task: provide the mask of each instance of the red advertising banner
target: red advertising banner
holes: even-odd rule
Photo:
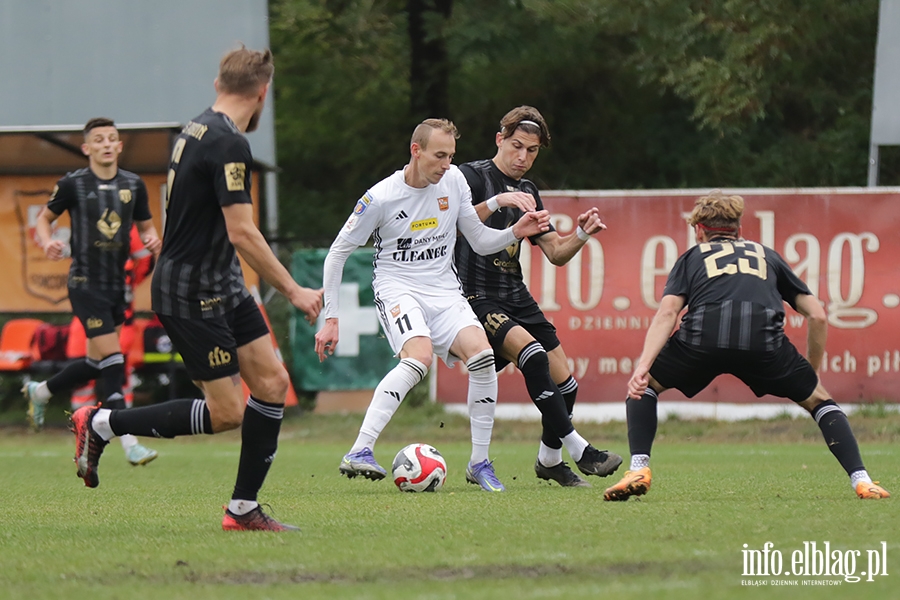
[[[900,188],[830,188],[726,190],[744,196],[743,236],[778,251],[823,303],[828,313],[829,328],[826,359],[820,374],[824,385],[838,402],[897,400],[900,387],[900,195]],[[560,235],[568,235],[574,228],[577,215],[596,205],[609,229],[592,238],[566,267],[552,267],[537,246],[523,249],[521,256],[525,277],[536,300],[556,327],[572,371],[579,383],[579,402],[622,402],[648,327],[657,308],[668,273],[678,256],[695,244],[692,229],[684,221],[703,190],[621,192],[548,192],[541,196]],[[759,399],[736,378],[722,375],[692,401],[732,403],[785,402],[770,395]],[[438,369],[437,397],[444,402],[465,403],[467,378],[463,368],[448,369],[442,362]],[[500,374],[499,403],[530,402],[521,377],[511,365]],[[806,348],[806,324],[803,318],[786,305],[785,332],[802,353]],[[686,399],[673,389],[662,398],[671,402]]]

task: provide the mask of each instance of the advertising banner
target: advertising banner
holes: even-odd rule
[[[742,225],[744,238],[757,241],[781,254],[824,304],[828,314],[829,328],[826,359],[820,374],[824,385],[838,402],[896,400],[900,382],[900,225],[900,189],[835,188],[831,189],[776,189],[726,190],[743,196],[746,202]],[[623,192],[548,192],[541,195],[559,235],[571,234],[579,214],[596,205],[609,229],[593,237],[565,267],[552,267],[538,247],[523,243],[522,259],[526,280],[534,297],[556,327],[572,371],[580,385],[579,402],[621,403],[651,320],[656,311],[668,273],[678,256],[696,243],[685,219],[704,190]],[[692,401],[729,403],[786,402],[770,396],[759,399],[736,378],[722,375]],[[461,369],[439,365],[437,394],[441,402],[465,403],[467,377]],[[521,377],[510,365],[500,375],[499,403],[530,402]],[[806,321],[786,304],[785,332],[802,353],[806,353]],[[664,400],[686,400],[674,389],[663,396]]]
[[[339,341],[334,354],[321,364],[314,350],[314,337],[325,321],[321,315],[315,327],[307,323],[296,309],[291,318],[291,343],[293,359],[293,376],[297,387],[306,390],[373,390],[385,374],[396,365],[397,360],[381,330],[374,302],[374,293],[371,286],[373,269],[373,248],[362,248],[353,252],[344,265],[339,304]],[[323,265],[327,249],[296,251],[292,257],[292,275],[300,285],[316,289],[322,286]]]

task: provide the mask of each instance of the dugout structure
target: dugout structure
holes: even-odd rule
[[[37,215],[46,203],[58,179],[68,172],[87,166],[87,160],[80,149],[83,138],[81,125],[0,128],[0,262],[3,266],[4,279],[0,289],[0,313],[34,313],[71,312],[67,297],[67,277],[70,261],[49,261],[35,242],[35,226]],[[164,207],[166,192],[166,178],[172,142],[183,127],[178,123],[155,123],[129,124],[117,124],[125,147],[119,161],[120,168],[139,173],[146,184],[153,221],[161,235],[164,230]],[[259,222],[260,181],[267,166],[255,161],[252,193],[255,218]],[[136,289],[136,310],[150,311],[149,287],[151,283],[148,278]],[[55,234],[65,240],[69,234],[68,214],[64,213],[54,224]],[[248,287],[259,286],[259,277],[244,264],[245,277]]]

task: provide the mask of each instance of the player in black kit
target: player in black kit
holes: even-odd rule
[[[590,487],[589,483],[574,473],[562,459],[563,444],[582,473],[604,477],[614,472],[623,460],[616,454],[595,449],[572,427],[571,418],[578,385],[568,368],[568,362],[553,325],[549,323],[524,283],[519,260],[519,242],[494,255],[482,256],[475,253],[464,238],[460,237],[456,246],[456,265],[464,290],[474,311],[483,324],[495,353],[497,371],[514,362],[522,371],[529,394],[542,415],[543,432],[535,469],[537,477],[568,487]],[[529,106],[520,106],[505,114],[495,137],[497,152],[493,159],[466,163],[460,166],[472,191],[473,203],[480,218],[491,228],[503,229],[516,222],[525,211],[544,210],[537,187],[523,176],[531,167],[541,147],[549,145],[550,137],[546,123],[538,110]],[[562,238],[554,229],[528,239],[538,246],[555,266],[565,265],[581,248],[592,235],[606,228],[595,207],[578,216],[576,232]]]
[[[289,376],[275,354],[263,316],[244,283],[236,251],[264,279],[314,322],[321,308],[322,291],[300,287],[281,264],[254,223],[250,191],[252,159],[249,144],[243,133],[255,130],[262,112],[274,69],[271,51],[252,51],[242,46],[223,57],[215,84],[217,95],[215,104],[188,123],[174,144],[168,177],[167,218],[162,249],[152,284],[152,305],[184,361],[187,372],[204,393],[205,399],[183,399],[141,408],[114,411],[84,407],[73,414],[79,474],[90,488],[98,485],[97,464],[105,444],[114,436],[125,434],[164,437],[216,433],[242,427],[242,444],[236,484],[221,526],[226,530],[296,531],[264,514],[256,499],[275,455]],[[246,405],[242,393],[241,378],[251,390]]]
[[[851,485],[860,499],[877,499],[891,496],[884,488],[872,482],[863,465],[856,440],[845,415],[819,381],[817,373],[824,356],[828,325],[825,310],[803,281],[799,279],[776,251],[740,237],[744,199],[715,191],[698,199],[687,222],[693,227],[698,244],[681,255],[670,272],[658,310],[648,330],[641,356],[629,382],[626,403],[631,466],[621,481],[605,491],[604,500],[618,501],[646,493],[651,486],[650,453],[656,432],[658,394],[673,387],[691,398],[710,384],[719,374],[730,373],[744,382],[758,397],[767,394],[788,398],[807,410],[818,424],[829,448],[850,477]],[[804,358],[784,334],[785,301],[808,320],[808,358]],[[686,305],[688,309],[682,319],[680,329],[673,335],[679,314]]]
[[[52,395],[81,386],[99,378],[104,397],[100,399],[105,408],[120,409],[126,406],[123,390],[125,379],[125,361],[121,349],[118,332],[126,317],[126,263],[130,255],[132,223],[136,224],[145,248],[157,255],[161,244],[151,218],[146,187],[138,175],[118,168],[118,159],[124,147],[114,122],[107,118],[93,118],[85,125],[82,151],[88,158],[88,167],[76,170],[59,180],[47,205],[38,216],[36,226],[37,240],[50,260],[62,260],[71,252],[72,261],[68,279],[68,295],[73,311],[82,324],[87,338],[87,356],[71,362],[61,371],[46,381],[26,383],[22,390],[29,402],[28,415],[35,430],[43,428],[45,407]],[[133,438],[125,443],[127,459],[133,464],[145,464],[157,454],[139,444]],[[65,211],[69,212],[71,223],[71,237],[69,246],[64,240],[52,238],[51,224]]]

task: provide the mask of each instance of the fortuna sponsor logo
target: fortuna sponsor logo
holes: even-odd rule
[[[438,220],[434,218],[412,222],[410,226],[410,231],[416,231],[425,229],[436,228],[438,225]]]
[[[742,556],[743,568],[742,577],[775,577],[780,579],[741,579],[741,586],[772,586],[781,585],[804,586],[833,586],[845,583],[872,582],[878,577],[887,576],[887,543],[882,541],[879,548],[865,550],[839,549],[832,550],[830,542],[826,541],[820,544],[814,541],[804,541],[801,548],[783,552],[775,548],[774,543],[766,541],[761,549],[751,549],[748,544],[743,544]]]
[[[429,260],[441,258],[447,256],[447,245],[434,248],[429,248],[420,251],[414,250],[405,250],[394,252],[392,255],[393,260],[400,262],[411,262],[423,260]]]

